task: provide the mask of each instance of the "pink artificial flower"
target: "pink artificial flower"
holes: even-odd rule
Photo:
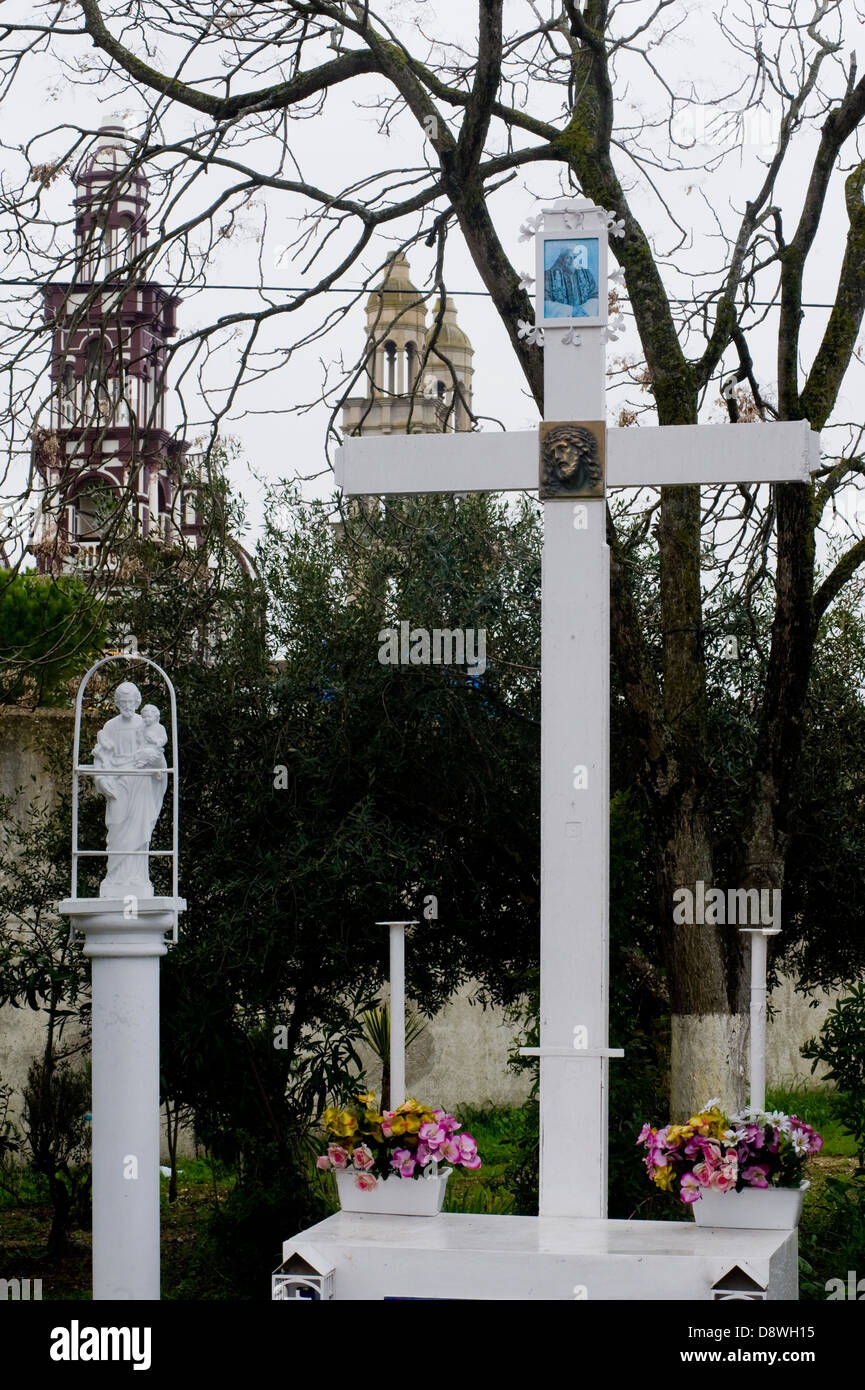
[[[738,1164],[734,1157],[724,1164],[711,1175],[710,1182],[710,1187],[723,1193],[735,1188],[738,1174]]]
[[[440,1155],[446,1162],[459,1164],[462,1160],[462,1150],[459,1140],[460,1136],[454,1136],[449,1137],[441,1148]]]
[[[636,1141],[636,1145],[647,1143],[652,1133],[650,1124],[646,1123],[643,1127]]]
[[[680,1183],[680,1197],[683,1202],[692,1203],[696,1201],[701,1197],[703,1184],[691,1173],[687,1173],[682,1176]]]
[[[477,1145],[475,1139],[470,1135],[464,1133],[456,1137],[459,1144],[461,1157],[460,1161],[462,1166],[470,1170],[474,1170],[482,1166],[481,1161],[477,1154]]]
[[[327,1155],[336,1170],[340,1170],[345,1169],[348,1165],[350,1157],[350,1152],[342,1146],[333,1144],[328,1146]]]
[[[365,1191],[373,1190],[378,1184],[378,1180],[375,1175],[369,1172],[360,1172],[355,1180],[355,1187]]]
[[[316,1164],[316,1168],[324,1170],[324,1169],[331,1170],[331,1158],[326,1154],[317,1157]]]
[[[449,1136],[446,1130],[439,1125],[428,1122],[420,1126],[419,1138],[428,1148],[430,1154],[436,1157]]]
[[[434,1155],[431,1155],[428,1147],[425,1142],[419,1141],[415,1154],[417,1163],[422,1167],[426,1165]]]
[[[698,1141],[699,1150],[702,1154],[704,1164],[710,1172],[720,1167],[725,1161],[724,1155],[717,1141],[701,1136]]]
[[[769,1187],[768,1179],[769,1165],[764,1164],[760,1165],[753,1165],[743,1170],[742,1174],[743,1180],[755,1188],[765,1189]]]
[[[406,1178],[411,1178],[414,1174],[417,1162],[410,1150],[403,1148],[395,1151],[391,1159],[391,1166],[398,1171],[401,1177]]]
[[[373,1167],[375,1161],[374,1156],[369,1148],[364,1144],[359,1146],[353,1151],[352,1160],[355,1168],[360,1171],[366,1171]]]

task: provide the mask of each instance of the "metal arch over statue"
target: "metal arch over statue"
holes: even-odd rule
[[[83,857],[107,856],[107,872],[99,887],[100,900],[156,900],[149,874],[149,857],[170,857],[172,862],[171,901],[178,901],[178,851],[179,805],[177,712],[175,688],[163,668],[149,657],[122,655],[105,657],[93,664],[82,679],[76,700],[73,763],[72,832],[72,900],[78,899],[78,861]],[[158,672],[169,696],[171,766],[166,761],[165,752],[170,736],[161,723],[160,709],[154,704],[141,705],[141,692],[131,681],[120,682],[113,695],[117,713],[98,732],[90,763],[81,763],[81,719],[85,692],[93,675],[110,662],[140,663]],[[92,778],[94,786],[106,799],[106,850],[81,850],[78,843],[80,776]],[[160,814],[170,776],[172,784],[172,845],[170,850],[150,849],[150,842]],[[172,939],[176,943],[178,909],[172,908]],[[160,902],[165,908],[170,899],[161,898]]]

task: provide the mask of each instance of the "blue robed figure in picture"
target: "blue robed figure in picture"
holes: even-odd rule
[[[544,318],[569,318],[578,317],[597,318],[599,309],[598,266],[599,258],[598,241],[595,237],[547,239],[544,244]]]

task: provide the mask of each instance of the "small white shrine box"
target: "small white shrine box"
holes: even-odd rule
[[[768,1289],[756,1279],[749,1272],[738,1265],[735,1265],[713,1285],[712,1295],[714,1301],[765,1301],[769,1299]]]
[[[283,1248],[283,1264],[272,1274],[272,1301],[307,1300],[332,1300],[334,1267],[327,1258],[311,1245],[304,1242],[289,1242]]]

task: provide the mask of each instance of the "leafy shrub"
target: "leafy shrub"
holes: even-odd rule
[[[90,1102],[90,1081],[86,1072],[74,1071],[68,1063],[37,1060],[31,1064],[24,1092],[24,1134],[32,1154],[33,1168],[47,1180],[53,1211],[49,1248],[52,1253],[63,1253],[68,1245],[69,1231],[74,1217],[82,1224],[85,1217],[90,1186],[90,1168],[80,1166],[89,1146],[90,1130],[87,1112]]]
[[[865,979],[851,986],[848,996],[838,1001],[827,1016],[819,1038],[810,1040],[801,1050],[803,1056],[812,1060],[812,1074],[819,1062],[829,1067],[823,1078],[834,1081],[838,1089],[830,1096],[833,1110],[842,1125],[854,1137],[860,1170],[865,1168]]]
[[[824,1302],[827,1298],[829,1281],[839,1279],[846,1283],[848,1271],[856,1271],[858,1276],[865,1274],[865,1176],[861,1172],[851,1177],[829,1176],[817,1200],[810,1208],[806,1203],[800,1234],[800,1297]]]

